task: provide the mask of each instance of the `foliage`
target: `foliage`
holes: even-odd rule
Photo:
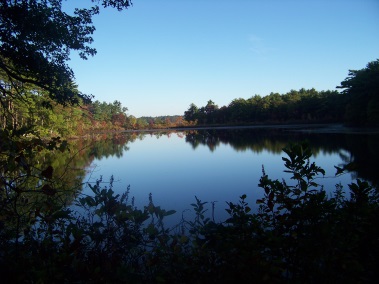
[[[111,103],[97,101],[91,102],[86,102],[80,101],[80,106],[63,106],[50,99],[45,91],[24,87],[23,93],[21,98],[17,96],[13,97],[6,96],[0,97],[0,125],[5,128],[14,129],[29,129],[29,134],[33,136],[49,137],[56,136],[64,137],[77,136],[113,130],[138,129],[150,128],[151,129],[177,127],[186,125],[181,116],[142,117],[138,119],[126,113],[128,109],[123,106],[121,102],[116,100]],[[9,92],[14,93],[14,87],[2,77],[0,72],[0,81],[5,85],[9,87]],[[47,103],[50,107],[45,107]]]
[[[369,62],[366,67],[360,70],[350,70],[347,78],[341,82],[340,88],[344,89],[342,93],[348,97],[348,103],[346,107],[346,119],[348,123],[358,125],[379,125],[379,58],[378,60]]]
[[[311,161],[312,154],[306,144],[295,144],[283,149],[287,156],[282,158],[287,172],[291,177],[290,181],[271,180],[263,168],[259,186],[264,192],[264,196],[258,200],[259,210],[254,213],[246,200],[247,195],[242,195],[238,203],[227,202],[229,218],[223,222],[216,223],[212,217],[208,217],[208,204],[195,197],[196,202],[192,204],[195,215],[194,220],[184,220],[175,228],[165,228],[164,219],[176,211],[168,211],[154,205],[151,195],[147,205],[141,210],[134,207],[134,200],[129,197],[129,187],[123,195],[116,195],[113,190],[113,178],[105,187],[101,179],[89,186],[93,195],[78,197],[74,207],[59,203],[55,193],[50,194],[53,187],[42,190],[42,198],[31,207],[25,200],[26,192],[16,192],[20,201],[14,204],[14,211],[29,216],[29,221],[18,225],[17,233],[14,229],[16,220],[7,208],[14,199],[4,195],[1,200],[0,257],[1,274],[16,282],[63,282],[98,283],[108,282],[155,283],[159,282],[174,283],[210,283],[238,281],[273,283],[277,282],[306,283],[335,282],[374,283],[377,279],[379,223],[379,196],[377,190],[364,181],[359,180],[349,185],[350,196],[345,193],[342,185],[337,185],[333,196],[327,196],[325,190],[316,182],[319,175],[324,175],[324,170]],[[47,179],[53,178],[53,174],[47,169],[40,174]],[[345,169],[337,167],[337,174],[342,174]]]
[[[80,101],[81,106],[63,106],[50,99],[45,91],[41,90],[37,93],[35,89],[27,89],[25,87],[21,97],[1,97],[0,120],[0,125],[5,128],[14,129],[24,128],[29,130],[29,136],[51,137],[55,136],[66,137],[82,135],[107,130],[122,130],[127,128],[131,128],[126,112],[127,108],[122,106],[121,102],[116,100],[112,103],[101,102],[97,101],[84,103]],[[13,92],[14,87],[9,87],[9,91]],[[5,83],[5,79],[0,76],[0,80]],[[47,102],[50,107],[45,107]]]
[[[182,116],[176,115],[172,115],[174,116],[169,116],[147,117],[141,117],[137,118],[135,123],[134,125],[134,129],[161,129],[166,128],[181,127],[186,126],[189,124],[185,121],[184,121]]]
[[[267,96],[262,97],[258,95],[253,96],[247,100],[242,98],[234,99],[228,106],[218,107],[213,101],[209,100],[206,106],[198,108],[195,104],[191,104],[189,108],[184,114],[184,118],[188,121],[197,122],[200,124],[224,124],[247,123],[264,123],[312,122],[342,122],[344,113],[345,99],[342,95],[335,91],[323,91],[319,92],[314,89],[301,89],[298,91],[292,90],[285,94],[271,93]]]
[[[0,4],[0,69],[12,85],[17,87],[18,96],[21,96],[23,85],[27,84],[46,91],[49,97],[62,104],[72,103],[77,104],[80,98],[90,99],[71,87],[74,81],[74,73],[66,63],[70,58],[71,51],[77,51],[81,58],[85,59],[89,56],[93,56],[97,51],[89,45],[93,42],[92,35],[95,29],[92,23],[92,17],[100,12],[98,3],[89,8],[76,9],[72,16],[62,10],[62,0],[50,0],[46,1],[36,0],[29,1],[17,0],[2,0]],[[120,10],[128,8],[131,4],[129,0],[99,0],[91,2],[101,3],[105,7],[110,6]],[[1,87],[2,91],[10,95],[6,88]]]

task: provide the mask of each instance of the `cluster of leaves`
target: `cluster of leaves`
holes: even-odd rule
[[[114,194],[112,181],[104,187],[101,179],[90,187],[94,195],[78,197],[74,207],[61,204],[56,192],[45,190],[33,209],[20,202],[11,207],[6,195],[1,198],[0,263],[2,276],[14,281],[101,283],[108,282],[155,283],[159,282],[174,283],[209,283],[238,281],[275,283],[289,282],[293,283],[344,282],[366,283],[375,282],[379,276],[377,271],[379,248],[378,192],[366,182],[359,180],[349,185],[350,197],[345,194],[341,185],[337,185],[334,194],[328,198],[325,191],[316,181],[318,176],[325,171],[310,161],[311,153],[307,146],[297,144],[284,149],[288,157],[283,158],[287,172],[292,176],[289,182],[270,179],[263,169],[259,185],[265,195],[257,201],[260,210],[253,212],[246,200],[246,195],[241,195],[239,203],[228,202],[229,219],[217,223],[208,214],[207,203],[196,197],[196,202],[192,204],[195,215],[194,220],[184,220],[174,228],[165,228],[164,218],[176,212],[172,210],[168,211],[154,205],[151,195],[148,205],[141,210],[135,207],[134,200],[129,198],[129,189],[122,195]],[[30,220],[21,224],[16,222],[13,213],[24,211]],[[40,174],[49,180],[53,175],[47,168]],[[345,170],[337,167],[337,173],[341,174]],[[20,198],[25,195],[15,192]]]

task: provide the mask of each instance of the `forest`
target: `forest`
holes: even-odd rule
[[[292,90],[284,94],[272,93],[266,96],[255,95],[248,99],[239,98],[232,101],[229,105],[220,107],[210,99],[205,106],[199,107],[192,103],[184,114],[184,119],[190,123],[202,125],[207,124],[248,124],[277,123],[343,123],[347,125],[362,126],[379,126],[379,60],[367,63],[367,67],[360,70],[350,70],[347,78],[338,86],[343,91],[318,91],[314,89],[308,89]]]
[[[239,98],[234,100],[227,106],[219,107],[210,99],[205,106],[199,108],[192,103],[189,108],[185,113],[184,116],[187,121],[195,121],[199,124],[236,124],[287,123],[343,123],[346,103],[346,98],[337,91],[323,91],[319,92],[314,89],[301,89],[297,91],[293,90],[285,94],[271,93],[266,96],[255,95],[248,99]]]
[[[0,278],[4,283],[211,283],[232,282],[285,283],[376,283],[379,276],[379,194],[377,188],[364,180],[358,179],[347,186],[337,185],[331,197],[316,180],[326,172],[312,161],[312,152],[306,143],[285,146],[282,159],[291,182],[272,180],[263,169],[258,187],[265,195],[256,201],[259,206],[258,212],[253,212],[244,194],[237,203],[227,202],[229,219],[216,223],[210,214],[210,204],[195,196],[192,206],[195,217],[191,220],[183,220],[173,228],[167,228],[164,222],[166,217],[177,212],[155,205],[152,195],[144,208],[137,208],[126,187],[124,194],[115,194],[112,179],[89,185],[93,195],[81,195],[83,167],[98,155],[119,155],[125,146],[124,136],[107,137],[104,132],[132,129],[225,124],[339,122],[360,126],[376,126],[379,120],[379,60],[370,62],[362,70],[350,70],[346,79],[340,83],[341,92],[308,90],[233,100],[229,105],[220,108],[210,99],[205,107],[190,106],[184,115],[136,118],[126,114],[127,108],[118,101],[100,102],[78,90],[73,70],[68,65],[71,52],[77,52],[83,60],[97,53],[92,46],[94,28],[92,18],[100,13],[100,7],[121,10],[131,8],[130,0],[104,0],[88,1],[93,7],[76,9],[72,16],[62,11],[62,0],[1,0],[0,6]],[[69,137],[83,136],[89,133],[104,135],[95,148],[89,151],[86,140],[65,140]],[[336,168],[336,176],[348,172],[351,165]],[[130,139],[138,139],[138,133],[129,133]],[[192,137],[191,144],[202,143]]]

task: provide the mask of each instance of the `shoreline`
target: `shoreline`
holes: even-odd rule
[[[76,139],[89,138],[100,135],[110,135],[124,133],[141,133],[145,132],[149,133],[153,132],[180,131],[203,130],[217,130],[250,129],[281,129],[285,131],[304,132],[308,133],[329,134],[365,134],[372,135],[379,134],[379,127],[358,127],[346,126],[342,124],[322,124],[271,124],[249,125],[222,125],[216,126],[212,125],[181,127],[149,129],[137,129],[115,130],[106,131],[90,133],[83,135],[67,137],[67,139],[74,140]]]
[[[268,124],[266,125],[252,125],[230,126],[226,125],[222,126],[202,126],[180,127],[171,128],[153,129],[126,130],[120,131],[123,132],[129,133],[134,132],[148,132],[171,131],[201,130],[217,130],[240,129],[281,129],[291,131],[301,132],[316,133],[328,133],[351,134],[379,134],[379,127],[356,127],[346,126],[342,124]]]

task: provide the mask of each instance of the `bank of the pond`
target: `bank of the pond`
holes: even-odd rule
[[[379,134],[379,127],[356,127],[348,126],[341,124],[261,124],[257,125],[209,125],[199,126],[177,127],[170,128],[150,129],[124,130],[119,132],[148,132],[171,131],[176,131],[199,130],[217,130],[240,129],[280,129],[292,131],[297,131],[313,133],[328,133],[351,134]]]
[[[98,132],[88,133],[81,135],[71,135],[65,138],[69,140],[84,139],[103,138],[109,135],[113,135],[125,133],[142,133],[165,132],[200,130],[211,130],[256,129],[281,129],[285,131],[295,131],[311,133],[317,133],[321,134],[325,133],[348,134],[379,134],[379,127],[359,127],[347,126],[343,124],[255,124],[253,125],[206,125],[188,126],[164,128],[134,129],[105,130]]]

